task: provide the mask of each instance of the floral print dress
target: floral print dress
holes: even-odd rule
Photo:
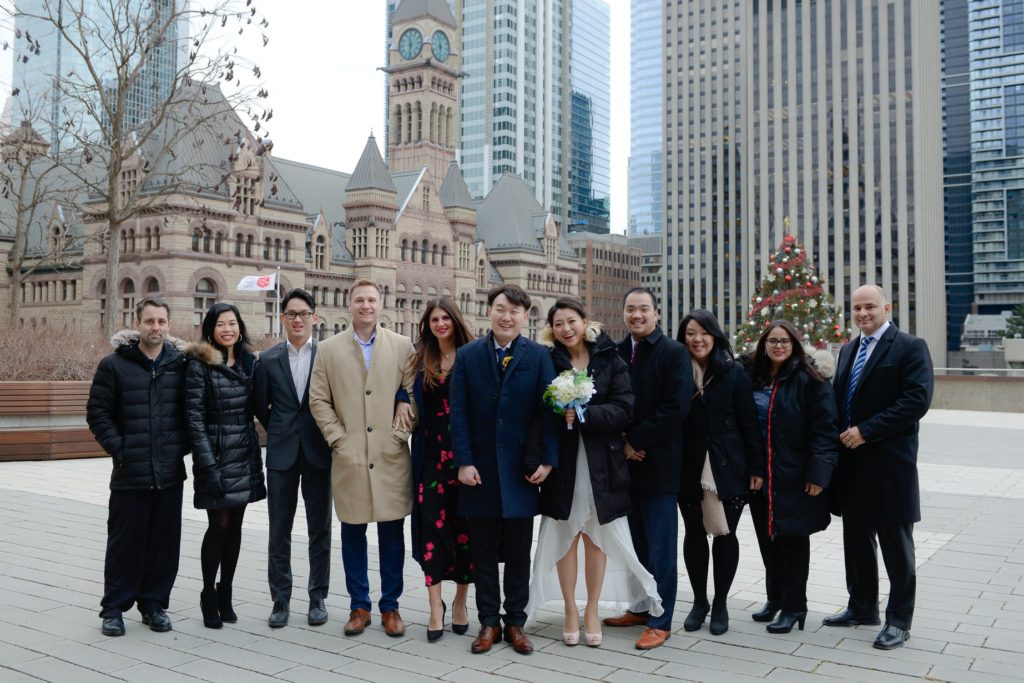
[[[445,579],[461,584],[471,583],[473,570],[469,543],[468,520],[458,515],[458,472],[451,447],[449,387],[443,374],[434,388],[424,387],[425,452],[416,501],[420,511],[421,537],[423,545],[421,566],[424,572],[426,586],[434,585]]]

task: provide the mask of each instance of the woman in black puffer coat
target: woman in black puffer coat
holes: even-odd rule
[[[266,498],[261,450],[255,426],[251,388],[255,357],[250,350],[246,329],[236,306],[218,302],[204,316],[202,327],[203,341],[188,348],[190,360],[186,373],[186,422],[193,455],[194,503],[196,508],[207,510],[209,525],[202,544],[201,557],[203,584],[201,603],[205,626],[219,629],[224,621],[232,623],[238,620],[231,606],[231,586],[240,551],[242,522],[247,504]],[[221,583],[215,583],[219,568]]]
[[[787,321],[775,321],[761,334],[752,360],[751,377],[768,456],[768,476],[762,495],[751,502],[753,520],[766,570],[768,602],[761,611],[753,615],[756,621],[768,621],[778,612],[766,629],[772,633],[789,633],[795,624],[803,628],[807,607],[806,591],[810,552],[809,535],[827,528],[830,521],[829,501],[822,493],[829,485],[838,457],[837,407],[832,387],[818,371],[805,352],[797,329]]]

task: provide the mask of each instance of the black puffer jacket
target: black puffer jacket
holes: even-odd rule
[[[804,370],[798,367],[791,369],[777,381],[770,406],[768,428],[769,439],[768,448],[769,476],[763,490],[769,498],[770,530],[772,536],[806,536],[826,528],[830,523],[829,496],[824,493],[812,497],[805,492],[805,484],[809,482],[825,489],[829,487],[838,456],[837,405],[830,383],[814,379]]]
[[[187,479],[183,459],[189,450],[185,429],[183,408],[185,361],[181,348],[185,345],[177,340],[165,341],[160,365],[154,372],[149,361],[138,347],[139,332],[126,330],[115,335],[110,341],[115,351],[100,362],[93,380],[87,404],[87,422],[97,441],[112,458],[113,466],[110,483],[110,490],[161,490],[178,484]]]
[[[619,357],[615,343],[597,327],[588,327],[586,337],[590,351],[588,370],[594,381],[596,391],[585,412],[585,423],[576,422],[572,430],[560,425],[559,465],[548,476],[541,488],[540,513],[555,519],[567,520],[572,507],[576,475],[579,438],[583,438],[598,520],[602,525],[629,513],[631,504],[629,490],[629,470],[623,449],[622,434],[632,419],[634,397],[631,384],[628,365]],[[552,357],[557,373],[572,368],[567,350],[562,345],[553,342]]]
[[[255,426],[252,395],[252,373],[256,359],[250,354],[242,354],[231,368],[224,364],[221,352],[207,343],[191,344],[185,352],[190,358],[186,374],[185,410],[188,433],[192,446],[195,496],[194,506],[201,509],[218,509],[236,507],[266,498],[261,451]],[[223,483],[224,497],[215,497],[210,488],[218,479]]]

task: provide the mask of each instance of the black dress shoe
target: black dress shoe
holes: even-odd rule
[[[163,609],[158,609],[142,615],[142,623],[148,625],[151,631],[158,632],[167,632],[172,630],[172,625],[171,621],[166,613]]]
[[[825,626],[840,627],[847,627],[861,625],[878,625],[881,623],[877,614],[873,616],[858,615],[848,608],[837,614],[826,618],[822,621]]]
[[[724,599],[720,603],[716,600],[711,609],[711,615],[709,623],[709,630],[712,635],[721,635],[727,632],[729,628],[729,617],[726,603]]]
[[[112,637],[125,635],[125,628],[122,616],[118,616],[114,617],[103,618],[102,623],[102,631],[103,635]]]
[[[216,586],[218,609],[223,623],[237,623],[237,615],[233,609],[232,600],[232,586],[229,584],[218,583]]]
[[[904,630],[887,623],[883,628],[874,641],[873,646],[878,649],[889,650],[901,647],[909,639],[910,635],[909,630]]]
[[[328,614],[326,609],[324,599],[320,598],[315,598],[310,600],[310,602],[307,619],[309,626],[319,626],[325,624],[328,620]]]
[[[268,620],[268,626],[271,628],[281,628],[287,625],[289,616],[289,601],[275,601],[273,607],[272,612]]]
[[[684,629],[689,632],[696,631],[700,629],[710,609],[710,604],[706,602],[702,603],[695,603],[684,621]]]
[[[443,625],[447,607],[442,599],[442,604],[443,612],[442,610],[441,629],[433,630],[428,627],[427,632],[427,637],[429,642],[433,642],[441,638],[444,633]]]
[[[778,615],[766,628],[769,633],[778,634],[790,633],[795,625],[798,625],[799,630],[804,630],[807,611],[793,612],[781,611]]]
[[[752,614],[752,619],[757,622],[771,622],[779,611],[779,606],[775,603],[769,600],[760,610]]]

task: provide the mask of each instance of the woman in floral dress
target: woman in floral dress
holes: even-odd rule
[[[419,419],[412,441],[412,458],[414,503],[412,517],[412,540],[413,556],[423,568],[430,605],[430,618],[427,628],[428,641],[437,641],[443,634],[446,605],[442,598],[441,584],[442,580],[453,580],[458,585],[453,603],[452,631],[463,635],[468,629],[467,593],[473,577],[467,521],[458,515],[458,471],[451,448],[449,396],[449,378],[457,349],[474,338],[455,303],[445,296],[428,302],[419,324],[419,337],[415,361],[417,369],[414,392]]]

